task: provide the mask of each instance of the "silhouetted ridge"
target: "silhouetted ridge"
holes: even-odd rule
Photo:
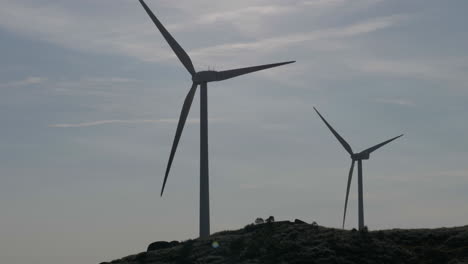
[[[316,224],[307,224],[298,219],[294,222],[285,221],[260,224],[251,224],[240,230],[218,232],[205,239],[188,240],[180,243],[160,243],[161,248],[116,260],[109,263],[132,264],[201,263],[239,263],[243,264],[252,263],[332,263],[343,264],[382,263],[415,264],[468,263],[468,226],[451,228],[425,229],[397,229],[366,232],[367,231],[345,230],[323,227]]]

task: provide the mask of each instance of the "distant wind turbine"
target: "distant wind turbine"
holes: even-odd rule
[[[343,229],[345,224],[347,206],[349,193],[352,177],[355,161],[359,162],[358,163],[358,190],[359,210],[359,214],[358,218],[359,222],[359,230],[363,230],[365,225],[364,224],[364,218],[363,197],[362,160],[368,160],[371,153],[394,140],[398,138],[403,136],[403,134],[388,140],[369,148],[358,153],[354,153],[351,147],[334,129],[325,119],[314,106],[314,109],[326,125],[349,154],[350,154],[352,160],[351,167],[349,173],[346,192],[343,220]]]
[[[138,0],[141,4],[179,59],[191,75],[193,83],[185,99],[180,116],[167,167],[160,196],[162,196],[173,160],[190,108],[198,85],[200,85],[200,228],[200,237],[208,237],[210,233],[209,198],[209,178],[208,155],[208,141],[207,92],[207,82],[220,81],[246,74],[291,63],[295,62],[293,61],[264,65],[221,71],[196,71],[189,56],[171,35],[156,17],[143,0]]]

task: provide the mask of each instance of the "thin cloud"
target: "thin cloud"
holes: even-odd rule
[[[53,128],[73,128],[88,127],[104,125],[115,124],[133,124],[156,123],[177,123],[179,119],[141,119],[129,120],[115,119],[110,120],[101,120],[88,122],[76,123],[68,123],[54,124],[47,126]],[[197,124],[200,122],[199,119],[187,119],[186,122],[188,124]],[[209,121],[218,121],[221,119],[213,118],[215,119],[210,118]]]
[[[205,8],[200,8],[196,13],[200,15],[191,19],[191,21],[185,21],[174,24],[168,24],[169,31],[190,31],[194,30],[201,25],[205,26],[214,25],[218,26],[222,24],[230,25],[236,29],[240,35],[257,36],[262,35],[262,32],[269,31],[271,26],[270,22],[271,18],[282,16],[282,18],[296,15],[307,10],[308,17],[315,17],[328,16],[334,12],[343,12],[344,9],[348,13],[352,13],[384,1],[382,0],[356,0],[352,1],[344,0],[314,0],[296,1],[293,3],[285,3],[280,1],[276,4],[271,1],[255,1],[249,0],[247,1],[236,1],[236,5],[218,5],[212,11]],[[179,1],[177,8],[187,13],[194,13],[194,10],[203,6],[198,1],[195,5],[191,0],[190,2],[183,2],[182,6]]]
[[[266,52],[272,52],[277,49],[284,48],[294,44],[313,41],[345,38],[354,37],[360,35],[367,34],[390,27],[403,20],[407,16],[403,15],[394,15],[390,16],[380,17],[346,26],[326,29],[305,33],[296,33],[283,36],[270,38],[249,42],[243,42],[224,44],[207,48],[198,49],[191,52],[192,56],[205,57],[215,54],[216,55],[227,54],[231,56],[238,51],[250,50]],[[329,46],[328,41],[326,46]]]
[[[114,120],[101,120],[88,122],[76,123],[66,123],[49,125],[49,127],[58,128],[69,128],[88,127],[104,125],[113,124],[128,124],[151,123],[175,123],[179,121],[176,119],[158,119],[154,120],[148,119],[124,120],[116,119],[112,119]],[[199,123],[199,119],[189,119],[185,122],[190,123]]]
[[[39,77],[28,77],[28,78],[21,80],[9,82],[2,84],[0,84],[0,87],[22,87],[32,85],[36,85],[44,82],[47,81],[47,78]]]
[[[20,3],[16,1],[6,1],[0,11],[0,26],[10,31],[40,39],[69,48],[91,52],[119,54],[133,57],[143,61],[163,61],[168,60],[175,63],[173,52],[168,52],[167,47],[150,23],[138,4],[123,3],[122,7],[113,10],[117,14],[108,19],[104,16],[96,16],[89,13],[78,13],[74,10],[56,5],[49,5],[38,7],[34,4]],[[205,59],[211,55],[227,51],[225,55],[234,56],[239,49],[252,49],[264,52],[271,52],[295,43],[313,40],[324,37],[349,37],[374,31],[387,27],[397,22],[399,16],[390,16],[339,28],[321,30],[316,32],[302,32],[279,37],[267,38],[259,36],[260,40],[243,43],[227,43],[209,48],[187,51],[190,55],[194,54]],[[168,28],[187,30],[188,26],[180,26],[201,23],[213,24],[221,20],[226,21],[234,25],[240,21],[247,21],[258,18],[258,14],[269,15],[281,14],[287,12],[291,13],[308,8],[339,6],[349,2],[341,0],[319,1],[304,1],[291,5],[256,5],[252,7],[229,10],[222,10],[215,8],[210,12],[204,12],[198,17],[187,17],[185,22],[179,25],[167,23]],[[367,6],[379,1],[364,0],[358,2],[358,6]],[[184,8],[195,7],[191,0]],[[177,6],[178,4],[171,1],[171,5]],[[138,18],[134,12],[138,11]],[[28,20],[23,19],[28,16]],[[116,21],[115,17],[120,17]],[[96,8],[100,6],[96,4]]]
[[[391,60],[387,59],[367,59],[353,60],[348,63],[350,68],[366,73],[388,75],[397,76],[412,77],[421,79],[438,80],[458,82],[464,85],[468,84],[468,78],[467,78],[464,70],[468,64],[465,62],[461,62],[456,59],[441,59],[435,58],[433,59],[395,59]]]
[[[468,168],[460,168],[458,169],[439,170],[425,171],[421,171],[409,173],[395,174],[389,174],[387,178],[391,178],[393,182],[394,181],[403,182],[419,182],[422,180],[429,181],[429,182],[443,178],[443,179],[448,180],[461,180],[468,181]]]
[[[294,8],[290,6],[272,5],[264,5],[260,6],[251,6],[237,10],[221,12],[215,12],[203,15],[198,21],[201,24],[210,24],[217,23],[221,21],[234,22],[239,21],[248,17],[255,17],[267,15],[275,15],[285,13],[294,10]]]
[[[90,83],[108,83],[112,84],[121,83],[133,83],[142,82],[139,80],[127,78],[117,77],[87,77],[82,79],[84,81],[86,81]]]

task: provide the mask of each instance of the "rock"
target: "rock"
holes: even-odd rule
[[[294,222],[296,224],[305,224],[307,223],[299,219],[295,219]]]
[[[179,242],[177,241],[173,241],[169,242],[165,241],[157,241],[152,243],[148,246],[147,251],[152,251],[161,249],[170,248],[179,244]]]
[[[178,241],[174,241],[176,240],[170,242],[171,246],[172,247],[176,246],[181,243]]]

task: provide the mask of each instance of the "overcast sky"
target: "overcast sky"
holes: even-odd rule
[[[468,4],[466,0],[437,1],[433,0],[244,0],[231,1],[206,0],[147,0],[148,4],[191,57],[197,70],[219,70],[292,60],[297,63],[209,85],[209,123],[211,212],[212,232],[241,228],[258,217],[274,216],[278,221],[299,219],[331,227],[340,227],[350,158],[311,108],[315,105],[357,152],[401,133],[406,135],[373,153],[370,160],[364,162],[365,223],[372,229],[434,227],[467,225],[468,221],[468,130],[468,36],[466,32]],[[190,77],[136,0],[0,0],[0,263],[70,264],[99,263],[143,251],[150,242],[161,240],[184,240],[198,236],[199,144],[199,102],[197,93],[162,199],[159,194],[181,106],[191,83]],[[347,229],[357,226],[357,186],[354,180],[351,190]]]

